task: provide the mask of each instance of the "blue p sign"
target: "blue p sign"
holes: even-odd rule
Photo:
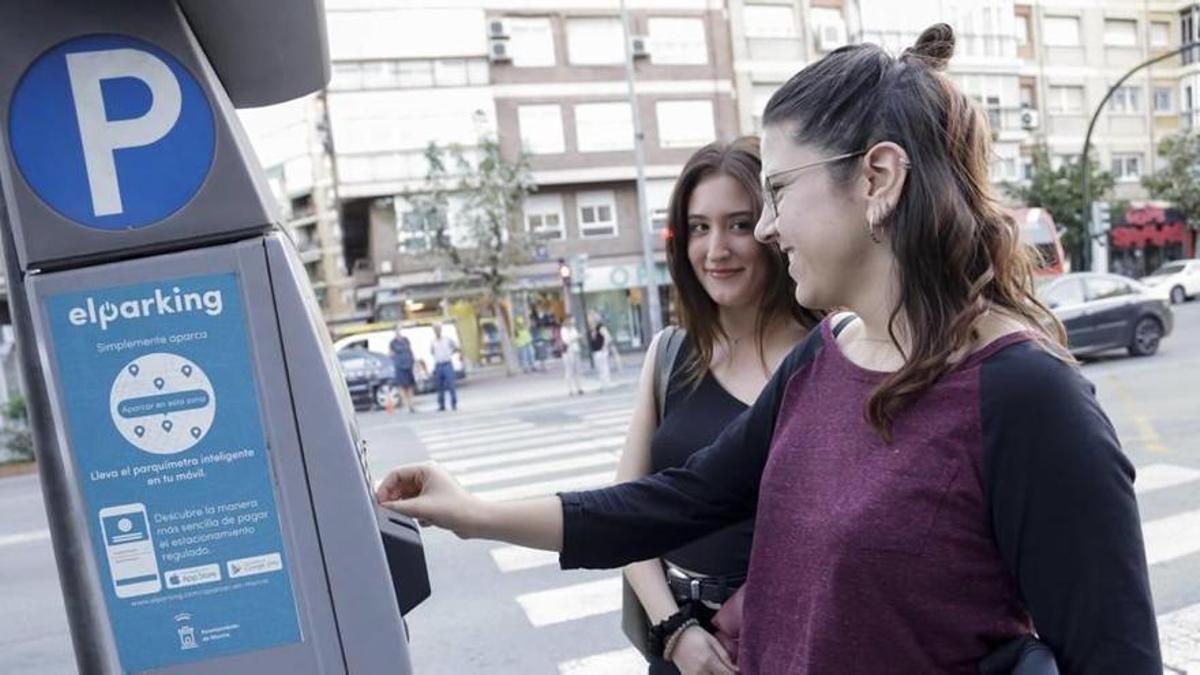
[[[50,207],[68,219],[90,227],[107,230],[132,229],[156,224],[190,202],[208,175],[214,152],[214,117],[202,87],[174,57],[156,46],[126,36],[98,35],[67,40],[43,54],[26,70],[13,95],[9,120],[10,145],[19,170],[35,193]]]

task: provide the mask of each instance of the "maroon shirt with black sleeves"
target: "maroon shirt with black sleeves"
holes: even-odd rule
[[[1003,643],[1034,631],[1051,647],[1062,673],[1162,673],[1131,467],[1089,386],[1075,368],[1056,359],[1023,334],[1004,336],[958,364],[895,419],[892,444],[884,443],[862,418],[863,403],[887,374],[861,369],[840,352],[826,322],[790,354],[754,406],[684,466],[601,490],[561,494],[564,517],[563,567],[613,567],[655,556],[752,514],[757,520],[746,591],[739,665],[743,673],[973,673],[983,657]]]

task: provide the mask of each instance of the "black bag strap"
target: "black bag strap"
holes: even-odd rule
[[[654,383],[654,388],[656,407],[656,425],[660,424],[665,414],[665,408],[671,376],[675,362],[686,337],[686,331],[676,326],[668,326],[659,334],[655,356]]]
[[[858,318],[854,313],[849,313],[838,321],[832,328],[832,334],[836,337],[851,323]]]

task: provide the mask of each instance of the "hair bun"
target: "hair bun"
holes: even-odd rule
[[[955,36],[952,27],[945,23],[938,23],[929,27],[922,32],[913,46],[905,50],[904,55],[918,58],[934,69],[943,70],[954,54],[955,44]]]

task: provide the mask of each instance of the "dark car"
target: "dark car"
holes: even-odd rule
[[[348,390],[356,409],[386,406],[389,396],[395,404],[397,392],[393,385],[394,371],[393,362],[389,356],[359,348],[342,349],[337,354]]]
[[[1170,334],[1173,326],[1173,313],[1166,299],[1159,293],[1133,279],[1116,274],[1083,272],[1067,274],[1039,282],[1039,296],[1066,326],[1070,351],[1077,355],[1091,354],[1113,349],[1125,349],[1133,356],[1147,356],[1156,353],[1162,338]]]

